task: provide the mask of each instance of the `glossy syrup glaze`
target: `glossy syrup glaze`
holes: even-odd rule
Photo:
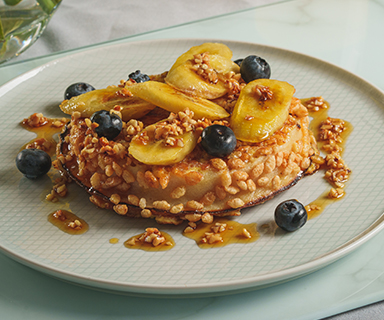
[[[73,213],[69,211],[60,209],[53,212],[48,215],[48,221],[62,231],[69,234],[76,235],[82,234],[88,231],[89,227],[87,223],[82,219],[77,216]]]
[[[258,231],[258,227],[256,223],[246,224],[242,224],[227,218],[217,218],[211,223],[200,223],[193,225],[193,228],[186,228],[183,233],[184,236],[195,241],[198,246],[204,249],[216,247],[222,247],[229,244],[240,243],[244,244],[254,242],[258,240],[260,235],[265,233],[265,226],[260,226]],[[27,130],[36,133],[37,137],[24,145],[23,148],[45,148],[48,153],[53,157],[56,144],[54,136],[61,131],[65,123],[66,119],[52,119],[46,118],[40,119],[40,123],[33,125],[29,124],[35,119],[34,114],[20,124]],[[82,234],[88,230],[88,224],[70,211],[58,210],[48,215],[48,221],[63,231],[70,234]],[[172,249],[176,243],[170,235],[162,231],[161,235],[164,239],[160,244],[156,245],[149,241],[145,241],[148,231],[131,237],[123,243],[125,247],[131,249],[138,249],[148,251],[163,251]],[[310,124],[310,128],[317,140],[319,151],[324,146],[325,142],[318,139],[322,123],[329,117],[328,112],[330,106],[328,102],[324,101],[324,106],[318,110],[308,109],[312,120]],[[329,190],[325,190],[319,197],[306,206],[308,213],[308,219],[312,219],[320,215],[327,206],[343,198],[345,193],[337,197],[330,198],[329,194]],[[339,144],[341,149],[340,154],[342,154],[345,148],[347,139],[353,128],[351,124],[345,121],[345,129],[341,134],[342,141]],[[108,243],[115,244],[120,243],[118,238],[111,238]],[[301,99],[304,105],[309,99]],[[323,164],[319,169],[325,169]]]
[[[24,119],[20,124],[23,128],[34,133],[38,136],[24,145],[21,149],[32,148],[40,149],[46,151],[51,157],[55,155],[56,144],[55,135],[61,132],[64,126],[68,119],[64,118],[59,119],[49,118],[44,117],[42,114],[37,114],[35,113],[28,118]]]
[[[124,246],[129,249],[138,249],[146,251],[166,251],[171,249],[175,246],[175,242],[173,238],[167,233],[163,231],[160,232],[157,228],[147,228],[145,232],[134,236],[130,238],[124,242]]]
[[[330,190],[327,188],[318,198],[314,200],[306,206],[307,211],[309,220],[319,216],[324,210],[327,206],[332,204],[342,199],[345,195],[345,188],[343,188],[343,193],[339,195],[332,197],[330,195]],[[326,142],[320,139],[319,140],[321,125],[329,118],[329,114],[330,104],[326,101],[324,101],[324,107],[317,110],[309,110],[309,114],[312,119],[310,123],[310,129],[313,133],[317,141],[318,149],[323,150]],[[341,140],[337,144],[340,148],[339,154],[342,156],[346,147],[347,140],[349,136],[353,130],[353,127],[351,123],[343,119],[345,125],[345,129],[340,133]],[[304,104],[312,98],[302,99],[302,103]],[[325,165],[324,164],[319,168],[326,170]],[[330,183],[329,181],[330,187],[335,187]]]
[[[216,218],[213,222],[208,224],[204,223],[197,224],[193,232],[184,231],[182,235],[195,241],[198,246],[203,249],[206,249],[214,247],[222,247],[230,244],[239,243],[245,244],[255,242],[260,236],[257,230],[257,223],[243,224],[227,218]]]

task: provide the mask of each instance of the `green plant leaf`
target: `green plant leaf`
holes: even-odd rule
[[[23,0],[3,0],[5,4],[10,6],[14,6],[21,2]],[[5,39],[5,33],[3,25],[0,18],[0,41],[4,41]]]
[[[48,14],[50,14],[57,5],[59,4],[61,0],[36,0],[39,4],[44,12]],[[18,0],[14,0],[16,1]]]
[[[5,35],[3,27],[1,20],[0,18],[0,41],[4,41],[5,39]]]
[[[5,4],[10,6],[14,6],[21,2],[23,0],[3,0]]]

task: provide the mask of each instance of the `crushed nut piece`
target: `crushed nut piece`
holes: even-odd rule
[[[242,235],[247,238],[250,239],[251,237],[251,235],[249,231],[245,228],[243,228],[242,231]]]
[[[345,192],[342,188],[331,188],[331,189],[328,195],[329,197],[330,198],[335,199],[340,198],[344,196]]]
[[[82,223],[78,220],[76,218],[76,220],[69,222],[68,226],[73,229],[78,230],[82,229]]]
[[[144,218],[150,218],[152,215],[151,211],[148,209],[143,209],[141,212],[141,216]]]
[[[114,206],[113,205],[113,210],[120,215],[126,215],[128,211],[128,206],[124,204],[118,204]]]
[[[322,96],[318,97],[313,97],[303,102],[304,106],[310,111],[318,111],[322,109],[326,109],[328,107],[325,101]]]
[[[202,222],[208,224],[212,223],[214,219],[214,216],[207,212],[203,214],[201,218]]]
[[[273,99],[273,93],[270,89],[270,88],[266,86],[256,85],[254,90],[255,90],[256,95],[258,98],[258,100],[262,102]]]
[[[65,221],[66,219],[66,217],[63,211],[61,210],[56,210],[58,211],[54,212],[53,217],[55,217],[55,218],[60,220],[61,221]]]
[[[203,54],[198,54],[194,55],[194,57],[192,61],[193,64],[192,69],[193,70],[200,76],[210,82],[214,84],[218,82],[218,78],[217,73],[210,65],[210,58],[208,53],[201,53]]]
[[[158,246],[163,243],[165,243],[165,238],[157,228],[146,228],[145,232],[138,238],[134,241],[133,245],[136,245],[137,242],[146,243],[151,243],[154,247]]]
[[[33,128],[40,127],[48,123],[48,119],[45,117],[44,117],[42,113],[35,113],[26,119],[24,119],[22,123],[25,125]]]

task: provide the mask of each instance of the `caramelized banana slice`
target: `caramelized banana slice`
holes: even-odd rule
[[[112,86],[104,89],[100,89],[85,93],[74,97],[69,100],[65,100],[61,103],[60,108],[65,114],[71,114],[75,111],[80,112],[82,117],[90,117],[94,112],[102,110],[109,110],[113,108],[117,105],[121,106],[123,108],[121,111],[123,121],[128,121],[131,119],[139,119],[155,108],[155,105],[137,97],[131,96],[129,94],[125,93],[126,89],[119,87]]]
[[[142,136],[147,134],[151,135],[154,125],[149,126],[132,139],[129,149],[129,153],[137,160],[148,165],[169,165],[177,163],[183,160],[189,153],[193,151],[197,143],[198,135],[191,131],[180,135],[175,138],[175,146],[166,145],[165,139],[155,140],[151,136],[148,142],[143,143]]]
[[[260,142],[268,138],[274,133],[282,127],[288,116],[288,112],[293,95],[295,91],[294,87],[286,82],[268,79],[259,79],[253,81],[246,85],[242,90],[231,117],[231,126],[237,139],[249,142]]]
[[[170,86],[166,84],[154,81],[147,81],[147,82],[135,84],[127,88],[133,95],[138,97],[162,108],[171,112],[177,113],[188,109],[194,112],[195,118],[208,118],[213,120],[225,118],[229,116],[225,109],[218,105],[208,100],[197,97],[193,97],[186,95]]]
[[[181,55],[175,62],[169,71],[169,72],[174,71],[172,70],[178,67],[178,66],[191,59],[197,54],[201,54],[206,52],[212,55],[219,55],[228,60],[231,60],[232,56],[233,55],[231,50],[225,45],[220,43],[212,43],[206,42],[208,43],[203,43],[202,45],[196,46],[191,47],[188,51]]]
[[[166,83],[187,94],[196,96],[207,99],[215,99],[221,97],[227,93],[228,89],[227,85],[223,76],[232,71],[238,74],[239,70],[239,66],[235,63],[228,59],[219,55],[209,55],[206,56],[208,65],[204,63],[204,68],[195,63],[193,59],[186,61],[170,71],[165,79]]]

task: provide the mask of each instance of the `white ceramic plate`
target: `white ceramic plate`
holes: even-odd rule
[[[34,182],[25,178],[16,170],[14,160],[21,146],[35,136],[18,126],[20,121],[36,111],[51,117],[62,116],[58,106],[68,85],[80,81],[88,82],[99,88],[118,83],[131,72],[139,69],[146,74],[157,74],[169,69],[175,59],[193,45],[201,44],[203,40],[160,40],[107,46],[68,56],[28,72],[0,87],[0,110],[3,115],[0,124],[1,153],[0,158],[0,245],[3,251],[20,262],[58,278],[102,289],[140,294],[220,294],[256,288],[292,279],[314,271],[346,255],[377,233],[384,225],[382,220],[384,181],[383,159],[384,97],[382,92],[356,76],[328,63],[300,54],[275,48],[240,42],[225,42],[233,51],[235,60],[253,53],[264,57],[272,66],[272,77],[292,83],[296,89],[296,96],[300,98],[322,95],[331,105],[330,116],[345,119],[353,124],[354,129],[348,140],[344,156],[346,162],[353,172],[344,198],[330,206],[318,217],[309,221],[302,229],[293,233],[276,232],[274,236],[262,234],[259,240],[251,244],[235,244],[220,248],[201,249],[191,240],[180,235],[184,226],[159,226],[174,237],[176,245],[171,251],[151,252],[125,249],[123,242],[132,236],[143,232],[146,227],[157,226],[152,220],[123,218],[109,211],[98,209],[88,201],[87,193],[73,184],[70,188],[70,197],[53,204],[43,200],[52,185],[48,177]],[[260,226],[273,220],[274,207],[284,199],[297,198],[306,205],[330,188],[319,173],[302,180],[294,187],[263,205],[246,210],[236,220],[242,223],[256,222]],[[83,235],[75,236],[61,232],[47,221],[47,215],[58,209],[69,209],[89,223],[91,229]],[[109,244],[111,238],[120,238],[119,244]]]

